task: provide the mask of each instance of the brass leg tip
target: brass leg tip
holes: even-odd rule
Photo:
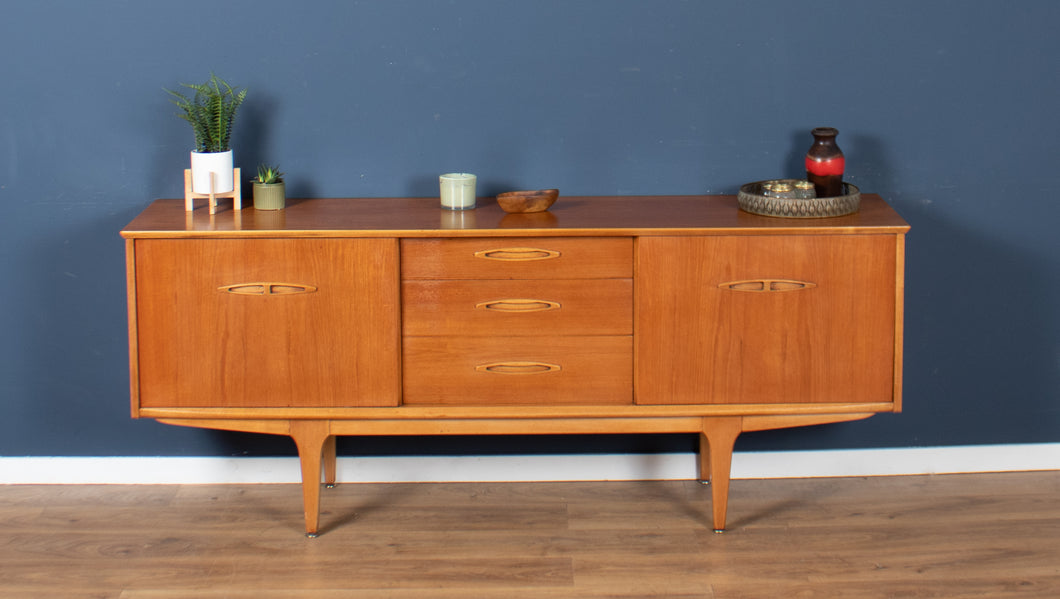
[[[725,529],[721,528],[722,529],[716,528],[712,531],[716,534],[723,534],[725,531]]]
[[[335,488],[336,484],[334,483],[326,483],[325,486],[325,488],[331,489]]]
[[[316,532],[308,532],[304,535],[308,538],[316,538],[318,537],[318,533]]]

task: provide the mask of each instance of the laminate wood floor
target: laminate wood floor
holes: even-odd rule
[[[415,599],[633,597],[717,598],[930,597],[961,598],[1060,597],[1060,472],[830,479],[732,481],[728,532],[718,535],[710,530],[710,489],[692,481],[480,484],[345,484],[323,492],[320,538],[303,537],[300,487],[293,485],[155,486],[0,486],[0,598],[249,599],[370,597]]]

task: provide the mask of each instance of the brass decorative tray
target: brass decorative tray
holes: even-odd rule
[[[774,217],[797,218],[820,218],[841,216],[857,212],[860,204],[860,190],[850,183],[844,183],[845,195],[832,197],[799,198],[795,197],[777,197],[765,195],[765,186],[780,183],[794,184],[797,180],[791,179],[778,179],[749,183],[741,186],[738,195],[738,204],[742,210],[755,214]]]

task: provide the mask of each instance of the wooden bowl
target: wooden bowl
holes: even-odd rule
[[[496,199],[501,208],[508,213],[533,213],[546,211],[557,200],[559,193],[559,189],[544,189],[546,190],[523,191],[514,191],[498,194]]]

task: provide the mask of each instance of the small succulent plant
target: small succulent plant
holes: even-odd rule
[[[257,175],[256,182],[263,184],[273,184],[282,182],[283,180],[284,173],[280,172],[278,166],[272,166],[265,164],[260,164],[257,169]]]

